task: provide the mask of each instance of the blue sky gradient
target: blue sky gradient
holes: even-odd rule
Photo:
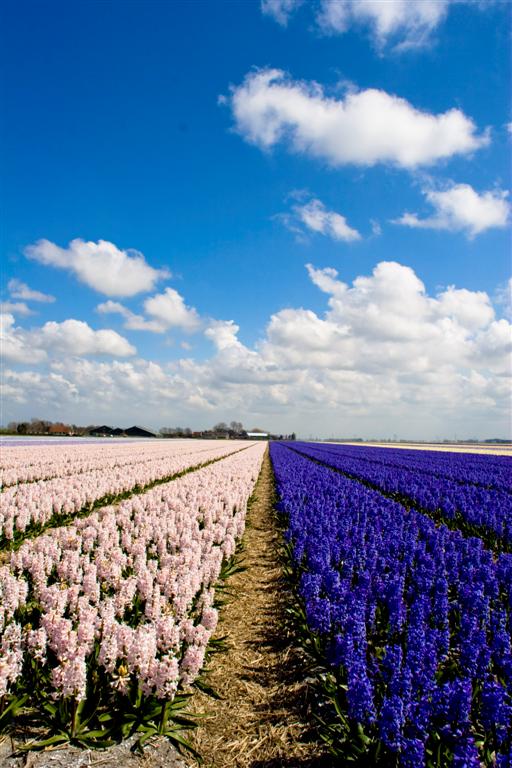
[[[489,367],[487,351],[477,362],[462,352],[459,367],[445,374],[471,380],[471,370],[488,381],[484,394],[468,396],[467,403],[438,394],[426,399],[407,389],[406,399],[416,418],[388,397],[396,379],[379,369],[369,374],[373,383],[386,379],[362,402],[307,392],[328,387],[325,370],[338,371],[335,352],[330,364],[291,365],[286,381],[261,377],[256,391],[249,371],[268,365],[268,327],[274,314],[304,308],[326,321],[327,297],[309,277],[304,265],[335,269],[344,284],[371,274],[378,263],[392,261],[412,269],[432,298],[450,286],[487,294],[496,314],[466,341],[472,347],[496,343],[477,335],[507,315],[506,285],[511,273],[508,212],[475,235],[451,223],[443,228],[418,228],[392,223],[408,212],[424,219],[434,214],[425,194],[467,184],[480,195],[510,189],[510,3],[500,2],[448,4],[446,14],[421,45],[397,52],[389,41],[379,46],[370,26],[353,23],[342,35],[320,31],[310,4],[297,9],[284,27],[256,2],[21,2],[4,4],[3,71],[9,73],[4,82],[3,165],[2,300],[12,304],[7,283],[13,278],[56,298],[56,302],[26,302],[33,315],[5,308],[15,319],[19,343],[45,350],[39,357],[17,352],[9,359],[2,421],[35,416],[85,422],[147,422],[155,426],[185,422],[196,427],[231,417],[278,431],[293,427],[301,434],[433,437],[463,430],[481,437],[507,435],[507,372]],[[478,136],[489,130],[488,145],[407,170],[389,162],[335,167],[305,151],[293,151],[290,136],[265,150],[251,142],[236,121],[231,97],[257,69],[283,69],[290,84],[317,82],[325,98],[343,99],[348,90],[380,89],[433,116],[455,108],[474,122]],[[168,268],[172,276],[133,296],[113,296],[86,284],[70,271],[27,258],[26,248],[43,238],[64,249],[74,239],[112,242],[119,250],[136,249],[154,269]],[[127,329],[122,314],[99,312],[97,306],[109,299],[142,316],[145,302],[168,285],[201,317],[194,330],[170,321],[160,333]],[[136,355],[106,353],[100,344],[74,356],[72,346],[40,341],[44,323],[63,323],[72,317],[95,330],[112,330],[137,349]],[[342,216],[361,238],[350,243],[300,225],[292,209],[313,200]],[[168,375],[165,398],[144,385],[127,392],[106,370],[121,365],[157,365]],[[239,327],[238,338],[252,363],[211,360],[221,349],[207,332],[214,322],[231,320]],[[71,357],[102,368],[111,397],[101,411],[97,395],[70,363]],[[341,369],[356,375],[361,369],[357,361]],[[433,373],[438,363],[432,360],[421,369]],[[225,381],[216,370],[234,370]]]

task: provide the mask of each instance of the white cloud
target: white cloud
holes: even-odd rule
[[[425,189],[423,193],[430,204],[434,207],[435,212],[431,217],[421,218],[415,213],[404,213],[395,223],[414,228],[427,228],[457,232],[462,232],[471,238],[491,228],[502,228],[506,226],[510,216],[510,205],[507,201],[508,192],[500,190],[487,191],[480,194],[468,184],[454,184],[445,190]]]
[[[164,292],[149,298],[144,301],[144,308],[146,313],[154,318],[166,328],[179,328],[189,332],[193,332],[199,329],[201,322],[197,311],[193,308],[186,306],[183,297],[173,288],[167,287]]]
[[[382,47],[392,40],[401,48],[417,47],[427,42],[432,32],[447,15],[450,0],[377,0],[321,0],[317,21],[323,31],[329,34],[340,34],[346,32],[351,26],[364,26],[369,27],[377,47]]]
[[[26,301],[34,301],[48,303],[52,303],[56,300],[54,296],[32,289],[29,286],[18,279],[14,278],[8,281],[7,288],[12,298],[19,299]]]
[[[120,249],[111,242],[101,240],[97,243],[80,239],[73,239],[67,248],[62,248],[43,238],[24,250],[26,256],[45,265],[66,269],[74,274],[79,280],[95,290],[108,296],[117,296],[126,297],[152,290],[159,279],[168,277],[170,273],[165,269],[158,270],[150,266],[140,252],[131,249],[127,250]]]
[[[382,233],[382,228],[379,222],[380,221],[374,220],[376,219],[371,219],[370,222],[371,223],[372,235],[375,237],[379,237]]]
[[[288,307],[270,316],[264,335],[254,346],[245,346],[238,337],[239,326],[233,321],[211,321],[203,332],[213,345],[213,354],[206,361],[187,357],[164,365],[141,359],[100,361],[60,354],[61,360],[48,360],[45,372],[38,371],[36,358],[31,371],[8,370],[5,377],[7,419],[29,416],[27,409],[35,400],[48,418],[65,418],[76,422],[78,409],[83,421],[131,423],[142,419],[156,426],[186,423],[195,428],[233,417],[279,431],[294,429],[304,435],[341,435],[421,437],[487,437],[504,435],[509,405],[511,324],[496,317],[487,293],[450,286],[430,296],[414,269],[395,262],[380,262],[369,275],[359,275],[350,283],[340,279],[335,269],[309,266],[310,279],[327,297],[324,311],[316,312],[306,307]],[[59,346],[58,333],[46,332],[45,353]]]
[[[120,303],[110,300],[100,303],[95,310],[101,314],[120,314],[124,319],[124,327],[129,330],[146,331],[161,333],[165,332],[167,326],[161,322],[147,319],[141,315],[136,314]]]
[[[5,360],[20,363],[35,363],[44,361],[49,357],[85,356],[92,355],[123,357],[134,355],[137,351],[125,338],[112,330],[94,330],[85,322],[69,318],[61,323],[52,321],[46,323],[42,326],[27,330],[15,326],[13,314],[0,315],[2,321],[1,332],[2,354]]]
[[[147,316],[136,314],[120,303],[109,300],[98,305],[95,310],[101,314],[120,314],[124,320],[123,324],[126,329],[162,333],[173,328],[178,328],[189,333],[198,331],[201,326],[201,319],[195,308],[188,307],[183,298],[176,290],[169,287],[161,294],[157,294],[145,300],[143,306]]]
[[[294,219],[292,223],[292,229],[295,229],[295,222],[297,221],[310,231],[327,236],[335,240],[349,242],[361,239],[361,235],[357,230],[350,227],[347,222],[345,217],[336,212],[327,210],[324,204],[318,199],[312,199],[305,204],[293,206]],[[284,216],[285,224],[288,220],[288,216]]]
[[[261,0],[261,9],[264,14],[270,16],[282,26],[286,26],[290,17],[295,10],[302,4],[302,0]]]
[[[476,331],[481,328],[489,326],[493,322],[495,314],[488,295],[482,291],[470,291],[466,289],[458,289],[453,286],[449,286],[437,296],[436,312],[439,318],[448,317],[455,319],[462,327],[471,331]]]
[[[11,313],[0,314],[0,345],[3,362],[37,364],[44,361],[47,356],[45,351],[31,346],[30,341],[27,337],[27,332],[22,329],[15,326],[15,318]]]
[[[512,320],[512,277],[504,284],[499,285],[496,291],[495,298],[496,304],[502,308],[502,310],[506,317]]]
[[[5,313],[14,315],[25,316],[29,316],[35,314],[33,310],[31,310],[25,302],[20,302],[2,301],[0,304],[0,313]]]
[[[85,322],[73,319],[68,319],[60,323],[52,321],[45,323],[41,329],[32,332],[35,340],[44,348],[54,354],[82,356],[83,355],[104,355],[118,357],[132,356],[137,351],[127,340],[116,332],[110,329],[94,330]]]
[[[220,351],[232,348],[241,348],[242,346],[237,337],[239,330],[239,326],[232,321],[213,320],[203,334],[212,341],[216,348]]]
[[[486,364],[493,367],[495,371],[508,379],[512,376],[512,324],[503,318],[490,323],[478,336],[476,342],[477,349],[480,357]]]
[[[281,142],[285,143],[295,152],[304,153],[328,162],[332,166],[351,164],[365,166],[386,163],[409,169],[431,164],[457,154],[467,154],[488,143],[487,133],[479,135],[472,120],[457,108],[437,115],[416,109],[406,100],[381,90],[371,89],[347,92],[343,98],[332,98],[327,96],[319,84],[289,80],[283,71],[276,69],[265,69],[249,73],[240,86],[232,88],[230,102],[237,130],[247,141],[267,150]]]
[[[332,35],[343,34],[354,28],[368,29],[377,48],[381,50],[388,45],[392,45],[395,51],[411,50],[430,43],[434,31],[446,17],[453,3],[467,4],[480,9],[492,4],[492,2],[476,2],[472,0],[320,0],[307,4],[308,8],[313,10],[318,28],[325,34]],[[289,19],[302,3],[298,0],[262,0],[262,11],[283,26],[287,26]]]

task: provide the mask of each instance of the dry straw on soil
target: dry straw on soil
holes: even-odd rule
[[[267,452],[255,492],[255,499],[250,508],[244,542],[244,571],[233,576],[228,583],[232,598],[223,611],[217,635],[227,635],[228,652],[213,657],[207,680],[223,700],[215,701],[204,695],[194,696],[192,709],[203,717],[194,739],[194,745],[203,757],[207,768],[326,768],[333,764],[325,756],[312,730],[311,693],[307,682],[302,654],[294,645],[283,621],[288,596],[280,565],[278,547],[280,537],[273,511],[273,480],[269,457]]]

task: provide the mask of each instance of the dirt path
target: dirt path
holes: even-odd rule
[[[217,636],[227,635],[229,650],[212,658],[207,680],[223,699],[217,702],[202,694],[193,696],[194,710],[203,715],[202,724],[195,734],[195,746],[203,757],[206,768],[309,768],[332,765],[331,761],[323,759],[321,749],[311,733],[310,693],[300,652],[293,645],[283,623],[287,598],[277,552],[279,536],[273,515],[273,482],[270,461],[267,452],[255,491],[256,498],[250,508],[244,540],[244,571],[233,576],[228,584],[233,596],[228,605],[224,606]]]

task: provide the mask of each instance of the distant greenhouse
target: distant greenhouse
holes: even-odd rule
[[[259,432],[248,432],[246,436],[250,439],[257,439],[268,440],[270,436],[268,432],[263,432],[257,431]]]

